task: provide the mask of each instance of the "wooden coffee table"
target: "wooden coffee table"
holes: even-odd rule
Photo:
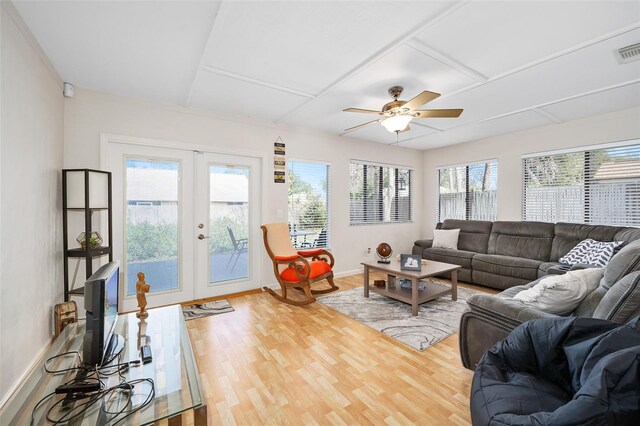
[[[426,264],[422,263],[420,271],[401,270],[400,266],[400,262],[396,260],[392,260],[390,264],[385,264],[374,262],[363,262],[364,270],[364,297],[368,299],[370,290],[374,292],[412,305],[412,316],[417,316],[419,305],[445,295],[450,294],[453,301],[457,300],[457,275],[462,266],[434,261],[427,260]],[[442,274],[447,272],[451,272],[451,285],[449,285],[428,281],[425,290],[418,290],[418,283],[422,279]],[[387,273],[387,282],[385,288],[379,288],[369,285],[369,276],[370,270],[375,270]],[[411,280],[412,284],[411,289],[407,288],[401,288],[399,283],[396,282],[396,277],[403,277]]]

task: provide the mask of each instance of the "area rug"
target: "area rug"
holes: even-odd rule
[[[368,299],[363,297],[363,288],[360,287],[317,298],[318,302],[374,329],[392,338],[417,350],[422,351],[458,331],[460,319],[467,306],[466,301],[469,297],[478,292],[467,288],[457,287],[457,301],[452,301],[449,295],[424,303],[419,306],[418,316],[411,316],[411,305],[371,292]]]
[[[214,315],[235,311],[226,299],[222,300],[208,302],[201,304],[195,304],[184,306],[182,308],[184,317],[186,321],[204,317]]]

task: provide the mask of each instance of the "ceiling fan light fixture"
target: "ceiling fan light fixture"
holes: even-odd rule
[[[388,131],[393,133],[402,131],[406,128],[413,118],[411,115],[396,115],[384,119],[381,123]]]

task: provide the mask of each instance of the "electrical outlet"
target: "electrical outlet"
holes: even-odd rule
[[[369,256],[371,253],[371,248],[369,248],[371,247],[367,248],[366,252]]]

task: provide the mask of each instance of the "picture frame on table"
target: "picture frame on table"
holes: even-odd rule
[[[409,254],[401,254],[401,260],[400,264],[401,270],[421,271],[421,256],[417,255]]]

